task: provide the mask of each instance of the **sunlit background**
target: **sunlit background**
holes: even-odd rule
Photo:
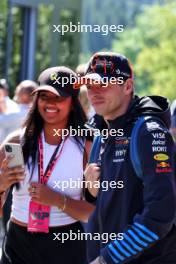
[[[146,94],[155,94],[167,96],[172,101],[176,96],[176,80],[175,76],[176,60],[175,49],[176,51],[176,1],[133,0],[95,0],[61,1],[33,0],[29,1],[21,0],[0,0],[0,77],[8,79],[11,89],[11,93],[18,82],[24,79],[36,79],[40,71],[49,66],[65,64],[75,69],[79,63],[86,63],[87,61],[94,52],[102,50],[111,50],[117,52],[124,53],[131,61],[134,66],[136,91],[141,95]],[[69,22],[94,25],[124,25],[124,32],[110,32],[106,35],[99,32],[71,33],[69,32],[62,35],[57,32],[53,32],[53,24],[69,24]]]

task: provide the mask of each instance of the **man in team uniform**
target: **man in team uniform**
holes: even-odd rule
[[[104,191],[101,184],[98,192],[95,211],[91,216],[88,223],[87,232],[105,234],[123,234],[123,239],[109,239],[108,244],[103,241],[91,240],[88,243],[88,261],[92,264],[104,263],[111,264],[117,263],[144,264],[176,264],[176,228],[175,224],[176,202],[176,187],[174,175],[174,145],[173,140],[169,132],[170,120],[170,112],[168,102],[166,98],[158,96],[147,96],[140,98],[134,95],[134,82],[133,71],[128,59],[124,55],[108,52],[98,52],[89,61],[84,80],[89,80],[88,85],[88,94],[92,104],[97,114],[103,117],[107,124],[109,129],[123,129],[123,137],[109,135],[103,144],[103,151],[101,151],[101,165],[99,170],[97,163],[90,164],[86,171],[85,176],[90,178],[100,172],[100,183],[107,181],[123,182],[123,188],[117,188],[111,187]],[[131,135],[136,121],[143,116],[150,117],[147,121],[142,124],[138,133],[136,148],[136,153],[130,154],[130,147]],[[138,151],[138,161],[141,168],[141,178],[137,174],[133,164],[133,159]],[[108,80],[108,85],[103,85],[103,79],[106,76]],[[111,82],[112,77],[118,79],[118,83]]]

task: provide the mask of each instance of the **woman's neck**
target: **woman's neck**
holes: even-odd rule
[[[62,139],[62,129],[65,129],[67,126],[65,122],[63,123],[61,123],[57,125],[49,124],[44,124],[44,134],[45,140],[48,144],[53,145],[57,145],[61,143]]]

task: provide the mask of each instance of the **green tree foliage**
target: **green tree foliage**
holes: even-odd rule
[[[176,60],[175,52],[176,44],[176,1],[167,1],[166,5],[161,6],[157,5],[146,8],[143,14],[136,17],[136,25],[134,28],[126,30],[113,44],[112,49],[117,52],[121,52],[131,59],[132,63],[133,63],[136,77],[136,85],[137,91],[141,94],[154,94],[166,96],[172,100],[176,97],[176,80],[175,76]]]
[[[51,51],[50,49],[52,41],[51,32],[52,19],[53,9],[54,9],[53,5],[41,5],[38,7],[38,11],[37,32],[36,53],[36,72],[35,76],[37,79],[39,72],[49,67],[51,63]]]
[[[10,64],[8,68],[8,80],[10,85],[11,91],[11,95],[13,95],[13,92],[16,86],[21,80],[21,72],[24,69],[21,69],[22,53],[22,43],[24,35],[23,33],[24,23],[24,9],[20,6],[13,6],[12,11],[12,22],[11,26],[8,31],[7,23],[8,19],[8,0],[0,0],[0,11],[1,9],[0,18],[0,78],[5,78],[6,71],[7,51],[7,34],[12,33],[12,36],[9,42],[10,50]],[[35,63],[35,78],[36,80],[40,72],[48,67],[53,66],[51,55],[52,51],[51,50],[53,38],[53,18],[53,14],[56,16],[56,13],[52,13],[56,7],[52,4],[49,5],[43,4],[38,5],[37,27]],[[72,33],[68,33],[63,36],[58,36],[58,41],[56,45],[57,51],[56,49],[57,65],[65,65],[69,66],[74,69],[78,63],[79,41],[80,36],[76,34]],[[68,24],[71,20],[74,24],[80,18],[79,11],[75,11],[75,9],[65,9],[59,6],[58,13],[58,22],[61,24]]]
[[[79,37],[74,33],[68,32],[63,35],[59,35],[58,33],[53,33],[52,18],[54,9],[54,5],[45,6],[47,5],[39,5],[38,20],[37,42],[36,53],[36,78],[40,72],[48,67],[53,66],[51,59],[51,49],[50,49],[52,42],[53,34],[57,34],[58,42],[57,52],[56,57],[57,57],[58,65],[63,65],[71,67],[73,70],[77,66],[78,60],[78,54],[76,51],[79,41]],[[62,9],[58,15],[60,18],[60,23],[65,25],[69,25],[70,20],[71,21],[76,24],[77,15],[75,11],[66,9]]]
[[[81,36],[80,33],[76,32],[67,32],[67,33],[61,36],[60,37],[60,44],[58,52],[59,59],[60,65],[64,65],[70,67],[74,70],[76,67],[78,63],[78,55],[80,51],[80,40]],[[79,14],[76,12],[72,10],[65,10],[63,9],[60,14],[61,25],[62,24],[69,25],[70,21],[71,22],[76,25],[79,20]]]
[[[5,72],[5,47],[6,41],[5,43],[6,37],[6,31],[7,15],[7,1],[5,0],[1,0],[0,3],[0,11],[1,9],[0,16],[0,78],[2,78]]]
[[[6,71],[6,67],[7,45],[7,32],[9,35],[10,31],[13,33],[13,37],[9,41],[11,48],[10,50],[11,56],[10,55],[11,64],[8,70],[8,76],[11,81],[11,87],[15,88],[13,87],[16,85],[14,84],[19,82],[20,63],[21,57],[21,42],[23,33],[22,30],[22,10],[21,10],[17,7],[13,7],[12,11],[13,21],[12,23],[13,27],[8,28],[7,22],[8,14],[8,9],[7,0],[4,0],[0,1],[0,8],[1,12],[0,17],[0,78],[5,78]]]
[[[101,25],[99,26],[106,25],[123,25],[125,29],[128,27],[133,27],[135,23],[135,19],[136,15],[142,12],[144,4],[148,5],[152,5],[154,3],[158,3],[163,1],[153,0],[123,0],[102,0],[104,1],[96,0],[83,0],[82,24]],[[90,32],[82,34],[83,41],[82,39],[82,51],[85,53],[92,53],[105,48],[110,50],[111,46],[111,43],[116,36],[114,32],[109,32],[108,36],[100,33],[93,32]],[[123,33],[118,33],[119,37]]]

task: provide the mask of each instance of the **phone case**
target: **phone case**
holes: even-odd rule
[[[14,156],[10,162],[9,161],[9,166],[10,168],[18,166],[23,166],[24,164],[24,160],[22,150],[22,148],[20,144],[12,143],[6,143],[4,149],[5,147],[5,153],[7,158],[9,155],[13,155]]]

